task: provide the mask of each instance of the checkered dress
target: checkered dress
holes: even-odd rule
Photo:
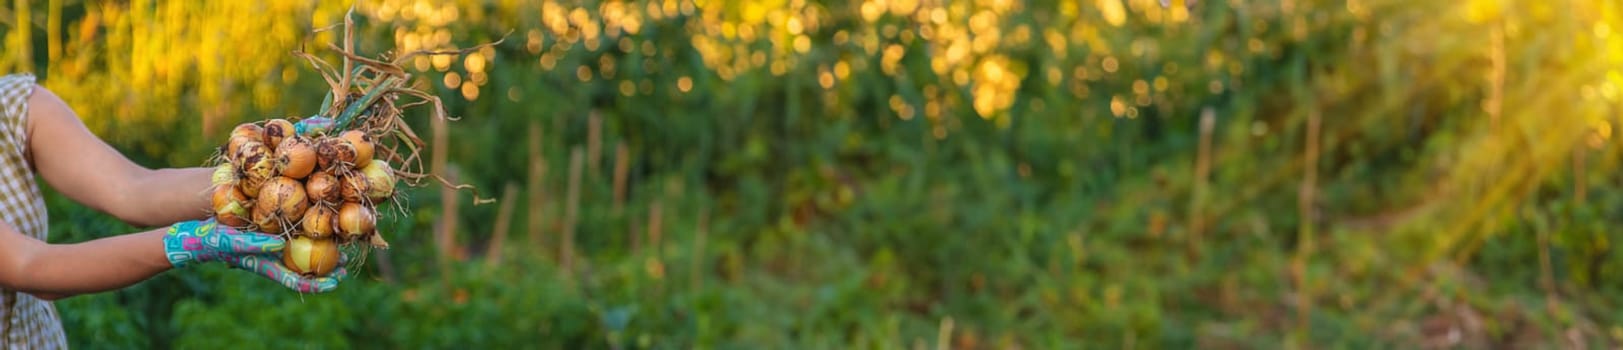
[[[35,181],[28,152],[27,101],[34,88],[35,78],[28,74],[0,76],[0,221],[10,225],[23,234],[42,240],[47,240],[47,212],[41,189]],[[67,344],[58,313],[53,304],[28,294],[0,288],[0,345],[12,349],[49,349],[66,348]]]

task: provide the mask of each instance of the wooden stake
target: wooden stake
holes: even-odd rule
[[[588,175],[594,178],[598,177],[601,154],[601,137],[602,119],[600,113],[594,110],[590,113],[588,121],[587,166]]]
[[[1313,209],[1315,197],[1317,168],[1319,157],[1319,143],[1321,123],[1320,113],[1316,107],[1308,110],[1307,131],[1304,158],[1303,179],[1298,192],[1299,234],[1296,254],[1291,263],[1292,274],[1296,282],[1297,326],[1304,337],[1309,329],[1312,298],[1307,281],[1306,270],[1307,260],[1314,248],[1314,226]]]
[[[501,261],[504,250],[504,244],[510,230],[510,225],[518,190],[516,185],[509,183],[505,188],[495,221],[495,226],[491,235],[492,239],[487,249],[486,258],[486,263],[487,267],[494,268],[498,266]]]
[[[572,149],[571,154],[569,182],[567,192],[567,199],[564,230],[560,245],[560,250],[559,254],[562,267],[566,276],[573,276],[574,254],[574,237],[578,223],[579,205],[583,167],[583,150],[578,146]]]
[[[527,229],[529,242],[544,255],[548,255],[544,238],[544,219],[546,204],[545,179],[547,167],[541,151],[542,138],[539,124],[532,122],[530,126],[530,144],[529,157],[530,167],[527,187],[528,193],[528,202]]]
[[[624,203],[626,199],[628,170],[629,164],[629,151],[624,141],[619,141],[616,146],[615,164],[613,176],[613,185],[615,212],[620,214],[624,209]]]
[[[1207,186],[1211,165],[1211,155],[1212,133],[1215,126],[1215,111],[1210,107],[1205,107],[1201,113],[1199,128],[1199,139],[1198,150],[1194,175],[1191,200],[1189,206],[1190,210],[1188,221],[1191,234],[1189,240],[1188,251],[1192,257],[1198,259],[1201,250],[1205,227],[1204,216],[1204,204],[1207,194]]]
[[[448,187],[442,187],[440,191],[442,214],[439,218],[435,235],[436,249],[440,271],[448,277],[450,273],[450,263],[453,253],[453,241],[452,237],[457,213],[457,197],[455,191]],[[430,158],[431,173],[446,175],[447,179],[453,182],[457,181],[455,175],[447,172],[447,157],[448,131],[447,120],[440,118],[431,118],[431,129],[433,143]]]
[[[455,189],[448,187],[442,187],[442,201],[443,213],[442,219],[442,232],[438,244],[446,255],[452,261],[462,261],[466,259],[466,253],[458,243],[457,236],[460,212],[459,207],[460,202]],[[452,166],[445,171],[445,178],[453,183],[461,183],[459,168]]]

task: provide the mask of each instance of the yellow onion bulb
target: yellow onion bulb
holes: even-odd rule
[[[212,192],[211,199],[211,208],[217,213],[223,211],[226,206],[230,204],[235,204],[240,207],[245,208],[249,206],[249,200],[236,186],[216,186]]]
[[[340,138],[344,140],[354,148],[355,152],[355,157],[353,162],[355,168],[364,168],[371,162],[375,150],[373,141],[370,135],[358,130],[350,130],[341,134]]]
[[[216,186],[211,197],[211,208],[216,217],[216,221],[221,224],[233,227],[242,228],[249,226],[250,222],[248,220],[250,214],[247,207],[251,201],[234,186]]]
[[[275,175],[269,149],[259,142],[253,142],[243,146],[232,158],[238,177],[238,187],[245,195],[256,196],[260,191],[261,186]]]
[[[228,162],[216,166],[211,176],[211,184],[217,186],[234,186],[238,180],[238,176],[234,167]]]
[[[251,140],[263,142],[263,128],[257,125],[250,123],[245,123],[236,126],[230,134],[230,138],[234,139],[239,137],[243,137],[247,140]]]
[[[317,144],[318,164],[322,169],[330,169],[336,172],[342,172],[350,170],[354,165],[357,159],[356,147],[340,138],[325,138]]]
[[[338,232],[351,239],[359,237],[374,230],[376,223],[376,213],[370,207],[354,202],[346,202],[339,208],[337,220],[338,226]]]
[[[218,209],[215,213],[215,218],[217,223],[231,227],[241,229],[245,229],[249,228],[251,224],[250,217],[250,211],[244,207],[239,203],[228,203],[225,207]]]
[[[229,162],[237,166],[239,171],[245,170],[245,165],[255,158],[263,158],[268,157],[272,154],[271,149],[261,142],[255,141],[247,141],[230,152],[228,158]]]
[[[366,194],[370,191],[369,184],[365,176],[359,172],[350,172],[338,176],[340,187],[341,198],[347,202],[362,202],[367,198]]]
[[[273,119],[266,122],[263,128],[263,139],[266,144],[272,146],[278,146],[287,138],[293,137],[296,131],[294,125],[286,119]]]
[[[367,197],[375,203],[387,199],[394,194],[395,180],[392,169],[387,162],[374,160],[366,167],[362,169],[363,176],[367,184],[366,193]]]
[[[282,262],[285,266],[292,271],[308,277],[318,277],[325,276],[333,271],[338,266],[340,259],[340,251],[336,243],[332,239],[298,236],[289,240],[283,251]]]
[[[262,143],[252,142],[242,146],[233,156],[232,161],[237,167],[243,178],[265,180],[275,176],[275,169],[273,159],[273,154],[269,148]]]
[[[315,238],[323,238],[335,233],[337,214],[336,210],[330,207],[319,205],[311,206],[303,215],[300,224],[303,234]]]
[[[250,218],[255,230],[263,233],[274,234],[284,233],[286,229],[275,208],[271,206],[262,206],[256,205],[249,209],[251,213]]]
[[[285,138],[275,151],[276,155],[275,165],[280,175],[295,179],[303,179],[313,171],[316,165],[316,156],[314,148],[309,143],[307,139],[297,136]]]
[[[257,195],[264,184],[270,180],[268,179],[245,178],[239,180],[236,186],[240,191],[251,198]]]
[[[261,135],[247,136],[234,135],[229,138],[225,147],[224,154],[229,157],[238,153],[244,145],[251,143],[263,143]]]
[[[303,185],[296,180],[285,177],[277,177],[261,187],[259,194],[256,198],[255,208],[264,207],[270,207],[273,214],[285,222],[295,223],[299,221],[301,215],[307,210],[309,205]]]
[[[330,173],[325,171],[317,171],[308,177],[305,182],[306,192],[307,197],[313,202],[319,204],[338,204],[341,198],[341,191],[338,178]]]

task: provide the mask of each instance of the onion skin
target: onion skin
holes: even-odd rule
[[[352,169],[357,158],[357,153],[355,147],[342,139],[336,138],[326,138],[317,145],[318,165],[323,169],[328,169],[335,172],[345,172]]]
[[[235,228],[247,228],[250,224],[248,206],[250,202],[246,196],[234,186],[216,186],[211,197],[212,210],[218,223]]]
[[[395,179],[392,168],[386,162],[374,160],[366,167],[361,171],[366,182],[367,182],[366,195],[374,203],[382,201],[387,199],[393,195],[395,187]]]
[[[271,149],[261,142],[255,141],[248,141],[240,146],[228,157],[231,163],[237,166],[238,170],[246,173],[248,163],[258,162],[258,158],[264,158],[268,157],[272,154]]]
[[[256,206],[251,209],[251,221],[257,231],[269,234],[278,234],[286,232],[285,227],[275,211],[275,208],[268,206]]]
[[[295,179],[302,179],[309,175],[315,168],[317,160],[314,148],[310,145],[307,139],[297,136],[285,138],[276,149],[276,167],[280,175]]]
[[[306,197],[304,186],[296,180],[285,177],[278,177],[263,185],[254,205],[257,214],[260,207],[269,207],[270,213],[286,223],[297,223],[304,212],[308,209],[309,203]]]
[[[250,228],[252,223],[248,220],[249,211],[236,203],[229,203],[225,210],[215,212],[215,218],[217,223],[239,229],[246,229]]]
[[[365,195],[370,191],[368,182],[365,176],[359,172],[351,172],[338,176],[340,186],[341,198],[347,202],[362,202],[367,199]]]
[[[247,136],[236,135],[229,138],[226,145],[224,152],[225,155],[229,156],[237,154],[243,146],[249,143],[263,143],[261,135]]]
[[[263,142],[263,128],[257,125],[250,123],[244,123],[236,126],[230,134],[230,138],[245,137],[249,140]]]
[[[337,213],[336,210],[326,206],[317,205],[311,207],[304,213],[300,224],[303,235],[314,238],[324,238],[335,233]]]
[[[266,122],[263,128],[263,137],[264,141],[267,145],[278,146],[287,138],[292,138],[295,134],[295,128],[293,124],[287,120],[283,119],[273,119]]]
[[[233,156],[232,161],[245,179],[262,180],[267,180],[276,175],[271,150],[262,143],[252,142],[242,146]],[[257,193],[257,187],[243,189],[245,193]]]
[[[346,202],[338,209],[338,231],[347,238],[353,239],[374,231],[376,222],[376,214],[371,208],[355,202]]]
[[[309,176],[305,181],[306,193],[307,197],[313,202],[319,205],[335,205],[339,203],[341,198],[341,190],[338,178],[330,173],[323,171],[318,171]]]
[[[235,186],[216,186],[213,191],[211,197],[212,210],[217,213],[225,211],[225,208],[230,204],[234,204],[240,208],[246,209],[250,200]],[[247,214],[245,211],[240,214]]]
[[[374,153],[374,143],[370,135],[358,130],[349,130],[339,136],[354,148],[355,152],[355,156],[353,162],[355,168],[365,168],[372,160]]]
[[[211,176],[211,184],[217,186],[235,186],[238,180],[238,176],[233,165],[228,162],[217,165]]]
[[[245,194],[257,194],[264,183],[274,176],[274,165],[270,157],[272,152],[263,144],[258,142],[249,142],[240,147],[237,152],[233,154],[231,161],[234,165],[238,174],[240,190]]]
[[[332,143],[333,143],[335,139],[331,137],[317,137],[313,143],[317,151],[317,163],[318,169],[323,170],[330,169],[334,152]]]
[[[340,258],[340,252],[336,243],[331,239],[325,239],[305,237],[300,236],[290,239],[283,251],[282,262],[288,269],[305,276],[312,276],[316,277],[325,276],[333,271],[338,265]]]
[[[268,179],[241,178],[236,185],[241,192],[245,194],[252,193],[257,195],[257,194],[265,183],[269,181]]]

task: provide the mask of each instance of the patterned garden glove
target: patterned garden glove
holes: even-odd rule
[[[343,267],[347,262],[347,255],[341,255],[339,265],[325,277],[313,278],[307,278],[286,268],[280,261],[280,254],[253,254],[249,255],[240,255],[225,260],[235,268],[251,271],[267,278],[278,282],[289,288],[302,293],[322,293],[334,290],[341,281],[347,277],[347,269]]]
[[[332,118],[318,117],[310,117],[301,120],[295,123],[295,130],[298,135],[303,135],[307,136],[326,132],[335,126],[335,122]]]
[[[236,268],[250,271],[278,282],[289,288],[302,293],[319,293],[333,290],[348,274],[342,266],[336,269],[326,277],[316,278],[306,278],[288,269],[280,263],[280,252],[285,246],[285,241],[273,235],[245,232],[223,225],[217,225],[213,218],[208,220],[180,222],[170,227],[164,238],[165,253],[168,260],[176,268],[187,266],[194,263],[225,262]],[[344,263],[341,256],[340,266]]]

